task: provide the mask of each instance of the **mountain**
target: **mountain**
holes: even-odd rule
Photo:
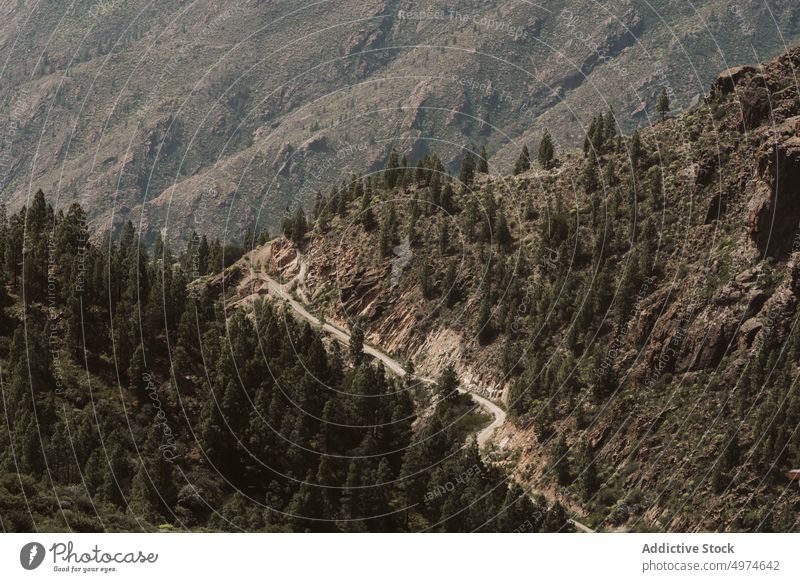
[[[3,531],[146,531],[175,529],[229,531],[795,531],[798,497],[788,472],[800,464],[800,327],[797,322],[800,288],[800,95],[795,80],[800,48],[761,66],[736,66],[719,74],[698,106],[627,134],[608,110],[593,115],[583,150],[541,147],[534,162],[521,156],[512,175],[493,175],[487,160],[465,153],[455,178],[435,152],[406,167],[393,155],[379,172],[343,175],[334,190],[316,199],[311,217],[301,209],[281,221],[282,234],[244,249],[198,235],[179,251],[159,237],[150,246],[128,221],[116,236],[91,239],[84,207],[56,210],[39,190],[24,211],[0,214],[0,372],[5,430],[0,431],[0,512]]]
[[[323,3],[253,0],[227,2],[168,0],[157,3],[84,0],[8,5],[0,18],[0,125],[4,151],[0,164],[0,199],[17,211],[41,187],[58,209],[79,201],[87,210],[91,232],[116,231],[130,218],[150,241],[158,231],[171,241],[187,240],[193,229],[229,242],[248,230],[276,229],[281,216],[300,205],[310,208],[318,190],[328,193],[332,184],[351,173],[382,169],[393,147],[412,163],[435,151],[446,168],[454,172],[465,148],[486,148],[495,175],[508,173],[522,145],[536,143],[547,127],[560,149],[581,145],[592,114],[612,107],[622,129],[648,124],[659,92],[666,88],[675,111],[695,104],[717,71],[733,65],[758,61],[784,52],[800,36],[800,7],[791,0],[760,2],[622,0],[602,7],[588,0],[557,0],[544,6],[463,0],[424,6],[405,1],[343,0]]]
[[[800,417],[798,301],[800,297],[800,97],[795,79],[800,49],[794,49],[770,64],[730,68],[717,76],[699,107],[622,136],[609,113],[595,115],[584,152],[556,150],[556,158],[509,177],[482,173],[480,161],[466,157],[457,179],[447,175],[435,155],[416,168],[387,167],[381,174],[354,178],[316,204],[314,226],[307,234],[303,217],[284,221],[285,237],[253,264],[292,286],[294,296],[332,325],[363,328],[367,339],[424,376],[451,365],[466,388],[506,403],[510,421],[493,440],[489,455],[529,491],[539,491],[567,506],[591,526],[599,529],[691,531],[790,531],[796,527],[797,492],[785,473],[800,465]],[[264,288],[245,281],[231,301],[264,293]],[[253,267],[249,265],[229,280],[240,281]]]

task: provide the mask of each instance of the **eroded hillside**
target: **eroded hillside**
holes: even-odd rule
[[[348,327],[363,326],[370,341],[428,374],[454,363],[463,383],[506,403],[513,419],[496,442],[495,458],[529,487],[561,499],[599,528],[689,530],[795,528],[798,494],[782,473],[800,463],[800,390],[796,384],[800,337],[796,320],[800,280],[798,176],[800,169],[800,105],[794,71],[800,63],[800,49],[762,67],[737,67],[719,75],[702,104],[639,133],[623,136],[610,113],[594,119],[583,153],[557,150],[555,159],[514,176],[490,177],[482,160],[467,156],[458,177],[451,177],[435,155],[407,168],[393,165],[365,176],[351,176],[318,200],[309,233],[301,216],[285,221],[286,238],[273,243],[270,255],[255,263],[293,285],[294,293],[327,319]]]
[[[561,0],[542,6],[463,0],[426,6],[399,0],[342,1],[299,4],[288,1],[240,0],[233,2],[84,0],[79,2],[17,3],[0,8],[0,124],[4,154],[0,164],[0,199],[17,211],[40,188],[59,209],[77,200],[87,208],[94,233],[133,219],[151,241],[156,231],[184,241],[192,230],[230,241],[248,228],[274,228],[286,208],[310,203],[316,192],[346,172],[382,168],[393,146],[414,159],[434,151],[452,169],[465,145],[486,148],[496,174],[506,174],[523,143],[536,142],[546,126],[563,146],[578,144],[598,102],[615,109],[620,124],[628,129],[648,121],[661,88],[668,89],[675,109],[695,103],[715,73],[730,65],[780,53],[800,32],[799,6],[792,0],[770,0],[769,4],[707,0],[692,2],[624,0],[601,5],[589,0]]]

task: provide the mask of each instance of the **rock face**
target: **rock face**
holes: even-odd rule
[[[757,181],[755,193],[750,203],[747,225],[752,238],[760,252],[773,256],[784,256],[797,245],[795,239],[800,223],[800,117],[792,117],[770,132],[770,137],[757,154]]]
[[[369,339],[432,377],[451,363],[463,381],[498,399],[504,393],[515,424],[505,428],[506,447],[521,453],[519,479],[529,484],[548,483],[548,454],[554,437],[564,435],[570,445],[589,441],[609,474],[631,470],[615,484],[626,493],[664,487],[664,473],[682,484],[672,500],[656,495],[630,513],[660,528],[696,527],[696,515],[674,515],[688,495],[705,516],[700,527],[731,525],[754,495],[780,497],[783,485],[763,482],[764,467],[749,459],[764,451],[758,443],[759,424],[775,395],[783,396],[797,370],[800,335],[792,330],[800,301],[800,108],[793,85],[800,48],[773,62],[759,67],[742,67],[720,74],[700,108],[640,132],[644,149],[657,147],[666,159],[661,197],[625,207],[649,233],[630,246],[612,241],[596,256],[586,250],[598,233],[590,192],[575,192],[574,177],[586,169],[584,156],[565,156],[560,167],[501,178],[479,174],[472,187],[483,196],[495,192],[496,211],[513,218],[513,243],[506,254],[467,234],[458,254],[436,239],[446,218],[436,213],[418,215],[410,232],[412,200],[427,199],[428,187],[414,180],[395,190],[378,187],[372,192],[376,210],[393,201],[400,233],[417,232],[387,258],[377,251],[379,232],[358,226],[356,201],[326,224],[326,232],[312,232],[305,291],[327,318],[343,322],[361,317]],[[566,222],[552,221],[548,201],[568,194],[575,196],[574,216],[585,224],[574,231],[578,256],[558,277],[551,271],[549,245],[561,243],[573,251]],[[734,492],[721,496],[707,477],[732,424],[740,427],[741,462],[724,476]],[[618,205],[628,192],[627,152],[621,147],[603,154],[604,161],[619,173],[606,198]],[[451,232],[469,232],[464,195],[455,193]],[[589,328],[580,328],[579,306],[595,302],[596,313]],[[651,270],[641,247],[658,240],[660,258]],[[478,336],[489,303],[494,336],[487,342]],[[629,232],[626,213],[616,211],[608,224],[618,232]],[[499,300],[493,305],[479,284],[490,276]],[[781,358],[783,368],[777,377],[764,379],[757,375]],[[529,217],[518,217],[518,201],[532,199]],[[620,274],[637,262],[635,283]],[[656,170],[654,161],[637,171],[647,177]],[[799,413],[781,423],[793,431]],[[603,274],[593,272],[602,253]],[[778,458],[781,467],[795,459]],[[647,228],[659,223],[656,236]],[[778,448],[788,441],[778,434]],[[495,266],[487,276],[490,255]],[[510,264],[524,265],[511,273]]]
[[[800,105],[794,72],[800,64],[800,50],[794,49],[772,62],[758,67],[750,66],[736,67],[723,72],[714,80],[708,100],[713,104],[717,103],[731,111],[730,119],[738,122],[740,130],[753,142],[751,182],[742,184],[747,193],[745,224],[752,242],[761,256],[784,257],[796,246],[794,239],[800,225]],[[725,200],[718,196],[709,206],[707,220],[711,220],[725,208]]]
[[[712,98],[717,98],[734,92],[735,88],[748,78],[756,73],[755,67],[747,65],[743,66],[739,66],[728,69],[720,73],[713,82],[711,94]]]

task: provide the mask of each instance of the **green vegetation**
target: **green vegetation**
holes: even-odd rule
[[[547,479],[588,512],[596,524],[660,529],[694,518],[701,527],[778,529],[793,506],[780,494],[787,482],[783,472],[800,464],[800,445],[794,429],[800,418],[800,396],[792,380],[800,358],[796,303],[777,298],[794,295],[789,255],[752,265],[742,258],[741,249],[754,244],[741,227],[748,201],[735,177],[752,158],[752,146],[741,140],[735,101],[713,102],[673,122],[623,136],[612,111],[594,116],[587,130],[583,154],[565,151],[553,172],[552,137],[542,137],[536,162],[544,168],[534,184],[472,173],[468,155],[456,177],[445,173],[436,155],[425,156],[397,178],[402,187],[374,189],[372,201],[399,200],[393,220],[399,232],[410,232],[414,263],[391,289],[379,281],[364,293],[377,298],[373,319],[362,324],[387,327],[384,304],[394,311],[412,305],[418,323],[411,333],[422,339],[446,326],[463,340],[462,365],[483,371],[509,389],[508,412],[517,429],[528,431],[537,455],[548,458],[547,467],[531,479]],[[323,217],[337,207],[339,216],[311,235],[336,240],[355,208],[355,176],[321,204]],[[390,258],[374,251],[373,235],[365,230],[354,235],[360,250],[359,265],[381,266]],[[711,135],[716,131],[727,155],[717,162],[713,143],[701,150],[685,137]],[[756,520],[740,510],[742,501],[758,494],[765,508]],[[721,187],[730,210],[713,215],[707,208]],[[643,514],[657,507],[665,514],[657,523],[643,523]],[[531,167],[528,151],[522,151],[515,174]],[[672,497],[666,491],[674,473],[682,494]],[[747,337],[737,335],[738,325],[751,318]],[[451,191],[447,213],[441,209],[441,192]],[[705,165],[713,169],[695,174],[680,169]],[[781,306],[771,315],[761,307],[774,300]],[[319,308],[336,311],[336,300]],[[468,189],[459,178],[471,179]]]
[[[484,463],[474,442],[464,445],[467,435],[484,420],[472,414],[474,406],[452,390],[458,382],[451,370],[443,375],[439,392],[450,392],[414,432],[417,406],[410,385],[389,376],[363,354],[363,330],[356,324],[346,358],[336,344],[327,349],[320,334],[268,300],[227,313],[212,274],[222,272],[225,262],[220,244],[195,235],[179,257],[162,241],[146,249],[128,222],[117,236],[89,242],[84,226],[85,214],[78,205],[57,214],[39,191],[30,207],[12,216],[0,215],[2,330],[0,334],[0,368],[6,429],[0,432],[0,523],[4,531],[136,531],[167,527],[235,531],[510,531],[530,521],[538,528],[566,528],[566,520],[544,522],[548,504],[530,500],[518,486],[509,486],[503,472]],[[300,211],[285,233],[299,242]],[[226,277],[237,277],[238,265],[226,271]]]

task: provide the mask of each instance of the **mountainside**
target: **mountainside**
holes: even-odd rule
[[[718,75],[696,109],[664,118],[646,130],[625,134],[610,111],[593,115],[582,152],[560,148],[543,138],[534,158],[518,156],[512,176],[493,175],[487,159],[466,153],[455,178],[435,152],[406,167],[395,153],[380,171],[345,175],[337,186],[316,198],[311,219],[301,208],[281,220],[281,237],[241,235],[249,249],[196,235],[179,253],[159,236],[148,246],[129,221],[116,236],[90,239],[85,208],[54,209],[40,190],[23,212],[0,211],[0,383],[5,430],[0,431],[0,527],[4,531],[103,531],[164,530],[404,532],[655,530],[795,531],[800,499],[786,472],[800,465],[800,327],[797,322],[800,287],[800,92],[795,80],[800,48],[766,65],[736,67]]]
[[[561,504],[527,494],[481,454],[480,448],[506,416],[500,408],[478,396],[462,394],[454,370],[445,367],[435,380],[407,373],[400,364],[365,343],[358,328],[348,333],[325,326],[299,308],[296,315],[285,303],[286,290],[236,305],[227,302],[224,283],[259,255],[251,253],[225,270],[217,245],[200,237],[176,257],[161,240],[148,249],[128,221],[117,238],[93,245],[84,231],[85,211],[75,203],[67,213],[55,212],[40,190],[27,210],[8,216],[0,206],[0,399],[3,428],[0,432],[0,529],[4,532],[232,531],[237,532],[453,532],[572,531],[572,526]]]
[[[294,295],[330,323],[364,329],[365,337],[424,375],[452,364],[464,386],[505,402],[512,421],[494,441],[492,458],[526,487],[547,493],[601,529],[789,531],[797,527],[798,491],[783,473],[800,465],[800,388],[797,384],[800,338],[797,320],[800,291],[800,93],[795,79],[800,48],[762,67],[736,67],[719,75],[699,107],[627,136],[621,135],[611,113],[594,117],[583,154],[559,151],[541,165],[504,178],[487,174],[485,161],[466,156],[457,179],[449,176],[436,155],[407,170],[392,164],[374,176],[355,176],[317,202],[311,230],[301,213],[284,221],[285,238],[230,278],[241,284],[230,300],[264,292],[240,280],[252,267],[291,283]]]
[[[536,142],[547,127],[561,148],[582,143],[584,129],[600,103],[615,110],[619,125],[626,129],[648,122],[660,90],[667,89],[674,109],[694,104],[715,73],[733,63],[757,61],[783,52],[800,34],[800,7],[792,0],[730,3],[722,0],[644,2],[625,0],[602,6],[588,0],[559,0],[543,6],[464,0],[423,6],[403,1],[342,0],[322,3],[252,0],[228,2],[166,0],[161,2],[84,0],[76,2],[18,3],[0,8],[0,130],[3,142],[0,200],[18,210],[41,187],[58,209],[77,201],[87,208],[92,232],[118,227],[130,217],[150,241],[156,232],[184,241],[193,229],[227,241],[250,229],[274,228],[285,209],[310,204],[317,192],[351,172],[382,169],[393,147],[412,162],[435,151],[448,169],[454,169],[465,147],[486,148],[495,175],[507,174],[523,143]]]

